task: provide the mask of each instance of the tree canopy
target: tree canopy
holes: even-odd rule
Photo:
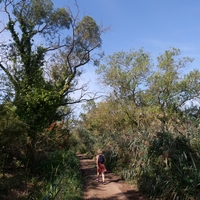
[[[105,62],[107,63],[102,65],[97,69],[97,73],[101,76],[101,82],[111,88],[111,91],[115,97],[124,108],[129,115],[129,116],[133,116],[137,113],[140,115],[145,113],[150,108],[152,113],[154,109],[162,113],[158,116],[163,116],[162,122],[163,122],[167,119],[163,119],[168,115],[168,121],[172,116],[169,114],[176,113],[184,108],[187,104],[191,104],[192,101],[199,100],[200,96],[199,83],[200,77],[200,73],[197,69],[184,74],[180,72],[183,69],[187,69],[189,63],[193,61],[191,58],[185,57],[181,57],[181,53],[179,49],[172,48],[172,49],[166,51],[157,58],[157,64],[152,63],[151,56],[142,49],[135,51],[131,50],[130,52],[119,52],[107,57]],[[131,114],[131,109],[134,112]],[[139,112],[135,111],[139,109]]]
[[[32,0],[18,1],[6,0],[2,3],[4,6],[4,11],[7,15],[8,22],[3,31],[10,32],[11,37],[8,42],[4,42],[1,46],[1,54],[0,67],[5,76],[7,76],[10,83],[8,88],[2,81],[2,87],[7,90],[1,90],[6,92],[12,87],[13,102],[20,117],[28,123],[33,130],[36,126],[40,130],[55,118],[57,109],[61,106],[67,105],[71,100],[68,94],[76,89],[77,79],[82,72],[79,68],[92,60],[91,54],[93,50],[101,46],[101,35],[102,31],[93,18],[89,16],[84,17],[80,20],[72,15],[71,11],[64,8],[54,8],[53,3],[48,0],[42,0],[38,1]]]

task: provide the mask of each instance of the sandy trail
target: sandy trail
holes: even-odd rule
[[[107,172],[105,175],[105,180],[106,184],[104,185],[100,183],[102,182],[96,182],[95,180],[96,176],[96,172],[95,163],[93,159],[90,159],[83,155],[77,155],[80,159],[81,168],[85,181],[85,185],[84,200],[148,200],[148,198],[144,197],[141,193],[137,191],[137,189],[130,185],[126,183],[118,177],[113,174],[114,173]]]

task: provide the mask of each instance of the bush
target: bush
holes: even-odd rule
[[[70,199],[75,200],[82,199],[82,176],[80,170],[79,162],[76,156],[72,151],[58,150],[49,155],[47,159],[41,164],[40,169],[42,173],[44,176],[43,180],[38,185],[38,190],[34,190],[34,194],[33,192],[30,196],[30,198],[35,199],[44,199],[48,200],[49,199],[54,199],[56,196],[56,199]],[[37,183],[39,183],[39,180],[37,180]]]
[[[156,139],[153,140],[148,150],[148,155],[149,159],[145,166],[143,167],[141,175],[138,180],[139,189],[146,193],[150,196],[155,198],[170,199],[195,199],[199,196],[199,192],[197,186],[199,182],[200,168],[200,161],[197,155],[197,152],[193,150],[190,145],[189,141],[186,137],[182,136],[173,137],[173,135],[169,133],[159,133]]]

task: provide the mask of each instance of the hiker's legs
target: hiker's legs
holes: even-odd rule
[[[99,180],[99,176],[100,174],[98,170],[98,167],[97,169],[97,175],[96,180]]]
[[[106,181],[105,180],[105,175],[103,171],[101,175],[102,175],[102,182]]]

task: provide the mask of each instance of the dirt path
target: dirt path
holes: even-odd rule
[[[147,200],[149,199],[145,197],[132,186],[129,185],[122,180],[118,177],[113,174],[114,173],[107,172],[105,176],[105,180],[106,184],[104,185],[99,182],[95,182],[96,174],[96,170],[94,162],[94,160],[90,159],[83,155],[79,155],[82,172],[85,180],[85,185],[84,200]]]

